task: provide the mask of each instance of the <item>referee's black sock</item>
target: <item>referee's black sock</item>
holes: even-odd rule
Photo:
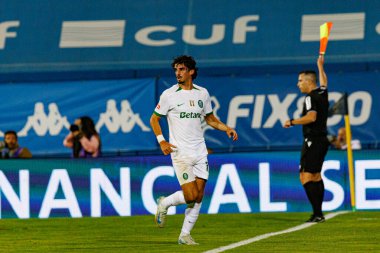
[[[317,182],[314,182],[316,186],[317,190],[318,194],[317,192],[318,198],[318,211],[320,214],[320,216],[323,216],[322,211],[322,204],[323,202],[325,189],[323,180],[321,180]]]
[[[319,206],[319,199],[318,188],[316,182],[309,181],[303,185],[304,188],[310,203],[311,203],[313,210],[313,214],[317,216],[320,216],[321,214],[321,209]]]

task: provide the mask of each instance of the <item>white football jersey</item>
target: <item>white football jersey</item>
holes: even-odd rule
[[[158,104],[155,109],[154,113],[160,117],[165,116],[167,117],[169,128],[169,142],[178,148],[178,152],[182,155],[194,156],[207,155],[207,149],[205,144],[204,135],[201,124],[203,117],[212,113],[213,114],[210,97],[208,91],[204,88],[194,84],[192,90],[182,90],[177,83],[164,91],[161,96]]]

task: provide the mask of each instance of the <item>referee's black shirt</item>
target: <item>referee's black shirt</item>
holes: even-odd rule
[[[328,93],[327,88],[321,86],[311,91],[305,98],[303,106],[302,116],[306,115],[310,111],[316,111],[317,113],[316,121],[309,124],[303,125],[303,135],[306,139],[306,137],[322,137],[327,135],[327,123],[329,103],[328,100]]]

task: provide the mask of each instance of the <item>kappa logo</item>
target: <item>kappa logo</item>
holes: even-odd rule
[[[50,103],[48,107],[48,114],[45,113],[44,104],[41,102],[37,102],[34,108],[34,112],[32,116],[28,116],[27,121],[24,127],[17,134],[21,137],[27,136],[29,131],[33,129],[38,136],[45,136],[48,132],[50,136],[55,136],[59,134],[63,128],[70,129],[70,124],[67,119],[67,117],[63,117],[60,113],[58,107],[56,103]]]
[[[41,102],[37,102],[34,107],[33,115],[27,117],[27,120],[23,128],[19,131],[17,133],[19,137],[26,137],[32,129],[39,136],[47,136],[45,135],[55,136],[59,135],[63,129],[70,129],[70,124],[66,116],[62,116],[56,103],[50,103],[48,106],[48,111],[46,114],[44,104]],[[134,113],[128,100],[122,100],[120,112],[117,108],[115,99],[111,99],[107,101],[106,111],[104,113],[100,113],[98,122],[95,125],[98,132],[102,127],[106,127],[110,133],[115,133],[120,130],[124,133],[130,132],[136,125],[140,127],[142,131],[147,132],[152,130],[144,124],[138,113]],[[0,131],[0,137],[4,136],[4,132]]]
[[[104,126],[107,128],[110,133],[115,133],[119,131],[120,128],[123,133],[128,133],[134,128],[136,124],[140,127],[143,132],[148,132],[152,130],[144,124],[140,117],[139,113],[134,113],[128,100],[121,100],[121,109],[119,113],[116,105],[116,101],[113,99],[107,100],[106,112],[100,114],[99,120],[96,125],[97,132]]]

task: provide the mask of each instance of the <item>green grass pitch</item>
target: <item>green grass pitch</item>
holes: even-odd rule
[[[0,252],[144,252],[202,252],[224,246],[267,233],[280,231],[303,224],[304,220],[308,218],[308,213],[255,213],[253,214],[223,214],[211,215],[201,214],[192,233],[193,238],[201,245],[193,246],[177,245],[177,240],[182,224],[184,215],[176,215],[168,216],[167,227],[160,229],[155,226],[153,216],[86,218],[75,219],[69,218],[29,219],[25,220],[15,219],[6,219],[0,220]],[[272,237],[227,251],[228,252],[338,252],[380,252],[380,212],[369,212],[351,212],[339,215],[321,224],[317,224],[299,231]]]

